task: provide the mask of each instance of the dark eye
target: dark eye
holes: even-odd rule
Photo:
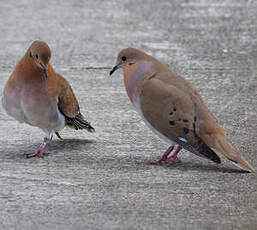
[[[122,56],[121,60],[122,58],[122,61],[126,61],[126,56]]]
[[[38,60],[39,57],[37,53],[35,56]]]

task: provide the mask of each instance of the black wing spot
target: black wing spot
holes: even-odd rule
[[[183,119],[183,122],[188,123],[186,122],[190,122],[186,119]]]
[[[175,124],[175,122],[173,121],[169,121],[169,124],[172,126],[176,125]]]
[[[193,132],[195,137],[198,138],[198,136],[196,132],[196,125],[197,124],[193,123]]]
[[[194,120],[196,123],[197,119],[196,116],[194,116]]]
[[[189,133],[189,129],[185,127],[184,128],[184,133],[187,134]]]
[[[173,111],[172,111],[168,114],[173,115]]]
[[[176,111],[176,107],[175,108],[174,106],[173,111]]]

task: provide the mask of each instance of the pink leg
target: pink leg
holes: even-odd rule
[[[28,153],[26,154],[27,158],[38,156],[41,157],[43,156],[43,152],[46,146],[50,143],[52,138],[50,139],[51,138],[47,138],[45,137],[43,142],[34,152],[30,153]]]
[[[167,161],[168,157],[169,154],[173,151],[174,147],[174,145],[171,145],[163,154],[160,158],[154,161],[154,163],[158,164],[159,163]]]
[[[181,146],[178,146],[176,150],[173,154],[173,155],[167,158],[167,160],[174,159],[176,159],[178,155],[178,154],[182,148]]]
[[[175,152],[169,157],[169,154],[173,151],[174,147],[175,146],[170,146],[166,152],[162,155],[162,157],[155,161],[153,162],[157,164],[160,163],[169,161],[171,159],[176,159],[178,155],[178,154],[182,148],[181,146],[178,146]]]

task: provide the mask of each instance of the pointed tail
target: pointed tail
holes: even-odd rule
[[[246,160],[240,153],[232,144],[225,135],[221,135],[217,134],[218,135],[209,135],[209,137],[207,139],[205,135],[205,138],[206,144],[210,147],[215,149],[216,150],[221,153],[235,165],[240,168],[246,169],[248,171],[255,172],[255,170]]]

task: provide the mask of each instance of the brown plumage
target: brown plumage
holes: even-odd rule
[[[20,121],[40,128],[45,132],[46,136],[43,142],[36,151],[27,155],[28,157],[35,156],[41,156],[46,145],[51,141],[54,131],[59,138],[60,136],[58,131],[62,130],[65,125],[77,129],[86,129],[91,132],[94,131],[93,127],[83,117],[80,112],[78,102],[68,82],[63,77],[56,73],[49,62],[51,55],[50,49],[46,43],[42,41],[34,41],[29,48],[22,59],[17,64],[13,72],[10,76],[5,86],[2,101],[4,107],[9,115]]]
[[[78,102],[72,90],[72,89],[67,80],[60,75],[56,73],[55,76],[57,76],[60,88],[60,92],[58,96],[58,107],[60,111],[65,117],[66,121],[66,125],[77,130],[80,129],[86,129],[90,132],[94,132],[94,128],[91,126],[89,122],[85,120],[83,116],[80,112],[80,110]]]
[[[157,162],[159,163],[176,157],[180,149],[172,156],[168,157],[174,146],[176,144],[202,157],[207,158],[217,163],[221,162],[219,157],[213,150],[221,153],[238,166],[240,165],[248,170],[254,171],[253,167],[248,163],[235,147],[232,145],[221,126],[216,121],[216,120],[205,105],[201,97],[193,85],[153,57],[139,50],[131,48],[128,48],[121,51],[117,58],[117,64],[110,73],[111,74],[118,68],[123,68],[124,74],[124,82],[129,97],[131,101],[148,126],[163,139],[172,145]]]

